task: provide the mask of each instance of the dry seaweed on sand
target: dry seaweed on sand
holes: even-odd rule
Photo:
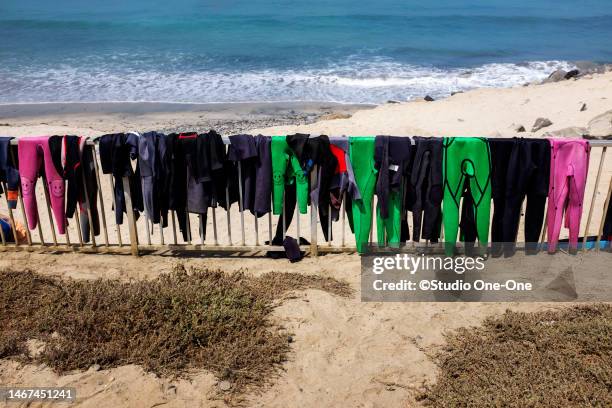
[[[446,347],[435,357],[440,369],[437,382],[420,395],[419,399],[427,406],[440,407],[573,407],[612,406],[612,305],[600,304],[534,313],[520,313],[508,311],[502,316],[488,318],[481,327],[461,329],[448,335]]]
[[[229,274],[218,270],[198,269],[185,270],[181,265],[169,273],[150,281],[122,282],[115,280],[63,280],[42,276],[29,271],[23,272],[8,271],[0,272],[0,358],[10,357],[38,363],[44,363],[58,372],[86,369],[95,364],[107,368],[130,364],[138,364],[148,371],[164,376],[180,376],[192,369],[205,369],[231,384],[230,394],[237,396],[250,388],[264,385],[277,375],[281,363],[286,360],[290,349],[287,333],[271,321],[270,316],[278,298],[292,290],[319,289],[347,297],[351,292],[349,285],[330,278],[286,273],[269,273],[257,278],[238,272]],[[44,350],[36,356],[28,355],[26,343],[30,338],[45,342]]]

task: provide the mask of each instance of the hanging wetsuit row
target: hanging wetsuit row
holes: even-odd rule
[[[60,234],[64,234],[70,218],[74,216],[78,207],[82,240],[88,243],[92,233],[98,236],[100,229],[97,202],[98,186],[95,174],[95,165],[92,147],[86,144],[86,138],[75,136],[41,136],[19,138],[16,154],[11,147],[11,137],[0,137],[0,168],[1,194],[5,190],[9,209],[16,209],[18,189],[20,184],[28,227],[32,229],[37,228],[39,220],[37,199],[35,189],[38,177],[42,176],[45,183],[45,188],[57,230]]]
[[[206,217],[209,207],[220,206],[227,209],[231,203],[237,201],[237,180],[232,163],[228,159],[224,143],[221,136],[213,130],[202,135],[194,132],[166,135],[158,132],[118,134],[103,135],[99,139],[102,173],[112,174],[114,178],[115,209],[116,223],[121,224],[126,210],[123,177],[128,177],[133,209],[136,217],[144,210],[148,221],[166,227],[168,223],[168,212],[172,210],[176,211],[180,231],[185,242],[191,239],[187,213],[194,213],[203,216],[200,234],[205,237]],[[239,160],[240,156],[234,154],[234,159]]]
[[[469,137],[415,137],[373,136],[333,137],[298,134],[283,136],[230,135],[227,149],[221,136],[213,130],[206,133],[165,134],[157,132],[108,134],[98,138],[102,172],[113,176],[115,222],[121,225],[126,208],[125,188],[129,188],[135,218],[144,211],[148,222],[167,227],[169,210],[175,211],[184,241],[192,239],[187,214],[192,213],[202,216],[200,235],[205,238],[208,208],[222,207],[226,210],[242,196],[240,208],[260,217],[271,212],[279,217],[273,244],[281,244],[296,207],[301,214],[307,213],[309,204],[316,203],[325,240],[332,240],[330,223],[339,221],[343,201],[359,252],[365,252],[370,241],[374,216],[377,224],[376,242],[380,245],[397,246],[409,240],[438,242],[443,232],[447,254],[454,253],[457,239],[464,241],[466,250],[472,250],[476,244],[487,248],[491,229],[491,255],[510,256],[514,253],[523,203],[526,199],[524,240],[528,254],[537,251],[546,215],[549,252],[555,252],[564,218],[569,232],[570,250],[576,250],[589,160],[589,143],[584,140],[562,139],[492,139]],[[61,235],[79,203],[80,211],[86,211],[85,203],[90,201],[94,235],[99,233],[93,153],[83,138],[75,136],[19,138],[17,154],[11,154],[10,138],[0,138],[0,187],[7,190],[8,205],[15,207],[17,186],[20,180],[29,229],[37,227],[37,208],[34,188],[38,175],[44,175],[53,214]],[[88,216],[82,216],[84,237],[89,237]],[[412,212],[412,235],[408,229],[408,212]],[[491,224],[491,200],[494,205]],[[374,195],[378,203],[374,211]]]
[[[358,251],[365,252],[372,223],[372,200],[375,192],[379,200],[376,211],[378,244],[394,246],[409,239],[406,220],[407,210],[413,213],[413,241],[418,242],[421,238],[437,243],[443,227],[445,242],[445,252],[450,255],[454,253],[458,236],[464,242],[468,253],[473,250],[476,240],[483,249],[488,246],[491,215],[491,199],[495,209],[491,225],[492,256],[512,256],[515,250],[523,202],[527,199],[525,214],[525,233],[526,251],[530,254],[536,253],[546,215],[549,253],[555,252],[565,213],[565,225],[570,231],[570,251],[576,251],[589,161],[589,143],[584,140],[552,139],[494,139],[463,137],[441,138],[414,137],[412,145],[409,138],[377,136],[349,138],[352,162],[361,198],[348,208],[350,225],[355,237]],[[544,214],[548,199],[548,212]]]

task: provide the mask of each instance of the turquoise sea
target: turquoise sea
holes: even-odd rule
[[[291,101],[326,101],[376,103],[392,99],[404,100],[420,95],[444,96],[453,91],[478,87],[511,86],[543,78],[556,68],[570,68],[575,61],[612,62],[612,0],[513,0],[424,1],[420,0],[211,0],[80,0],[0,0],[0,103],[55,101],[161,101],[184,102]]]

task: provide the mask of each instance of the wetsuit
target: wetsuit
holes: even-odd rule
[[[128,177],[133,210],[135,218],[139,219],[140,211],[144,210],[142,191],[142,186],[140,178],[140,167],[137,161],[136,170],[132,170],[131,160],[137,159],[138,153],[138,143],[139,135],[132,132],[127,134],[122,133],[102,135],[99,139],[99,148],[100,162],[103,174],[112,174],[114,179],[115,213],[115,220],[118,225],[123,224],[123,213],[127,211],[125,197],[123,182],[123,177]]]
[[[405,176],[410,165],[411,151],[411,139],[406,137],[376,136],[375,147],[375,166],[378,171],[378,178],[376,184],[376,194],[378,198],[377,215],[377,239],[379,245],[385,245],[398,246],[400,242],[405,241],[407,237],[402,237],[402,223],[405,219],[405,209],[403,203],[405,188]],[[407,232],[407,227],[403,229]]]
[[[414,194],[413,202],[411,206],[413,215],[413,239],[416,243],[422,238],[436,243],[440,235],[440,228],[442,217],[441,206],[443,191],[442,159],[443,139],[436,137],[414,137],[415,144],[414,149],[415,151],[410,179],[410,186]]]
[[[491,161],[492,167],[491,171],[492,193],[494,208],[491,229],[491,256],[496,257],[501,256],[503,252],[505,232],[504,223],[505,210],[506,206],[507,186],[509,175],[508,168],[514,147],[516,143],[516,139],[512,138],[495,138],[489,140],[489,144],[491,153]],[[514,177],[514,173],[509,176]]]
[[[64,179],[67,185],[66,204],[66,218],[73,218],[78,202],[80,214],[80,225],[83,242],[89,242],[91,229],[86,200],[89,206],[94,235],[98,236],[100,232],[99,217],[97,206],[97,197],[98,187],[94,172],[93,153],[91,147],[86,144],[87,139],[83,137],[66,135],[67,136],[50,136],[49,141],[49,148],[51,152],[51,157],[56,170]]]
[[[374,161],[375,145],[375,137],[371,136],[365,137],[349,137],[349,155],[357,185],[361,194],[361,198],[357,200],[352,200],[352,217],[357,249],[359,253],[365,252],[368,243],[372,220],[372,201],[376,184],[376,178],[377,172]]]
[[[524,221],[526,253],[531,254],[536,253],[544,219],[544,211],[549,187],[550,169],[550,144],[548,140],[540,139],[512,138],[514,139],[489,139],[492,161],[492,183],[494,210],[491,232],[492,245],[491,252],[494,257],[503,254],[507,257],[514,254],[520,220],[522,203],[527,198]]]
[[[347,210],[349,210],[351,200],[356,200],[361,198],[360,193],[355,180],[353,168],[349,156],[349,142],[348,137],[330,137],[330,149],[335,156],[339,165],[333,178],[330,185],[330,199],[332,206],[331,217],[332,221],[338,221],[343,198],[346,192],[346,201],[345,205]],[[348,217],[351,228],[352,228],[352,217]]]
[[[309,188],[308,179],[301,167],[298,158],[294,155],[287,142],[285,136],[273,136],[271,143],[271,151],[273,182],[273,214],[278,215],[282,213],[283,207],[283,197],[286,184],[296,183],[298,205],[300,213],[307,214]]]
[[[517,139],[509,162],[506,201],[504,216],[504,237],[503,241],[507,243],[504,252],[505,256],[514,255],[516,238],[518,233],[522,202],[527,197],[524,224],[524,236],[527,254],[536,253],[543,224],[547,195],[549,187],[550,162],[551,158],[549,141],[544,139],[522,139]]]
[[[308,177],[311,171],[316,171],[316,182],[311,186],[310,199],[311,202],[317,203],[318,207],[319,219],[325,240],[328,241],[332,238],[328,236],[330,198],[330,187],[338,162],[331,150],[329,136],[323,135],[311,137],[305,134],[287,135],[286,140],[293,153],[298,160],[305,176]]]
[[[569,238],[570,252],[576,252],[578,239],[589,162],[590,148],[588,141],[580,139],[569,140],[565,139],[549,139],[551,147],[550,182],[548,198],[547,220],[548,230],[548,253],[555,253],[563,220],[563,215],[565,211],[565,225],[569,230]]]
[[[453,255],[457,238],[459,223],[459,211],[461,198],[467,178],[471,196],[471,202],[476,228],[476,233],[481,246],[486,247],[488,243],[490,216],[491,186],[491,166],[490,151],[487,139],[481,138],[450,137],[444,139],[443,167],[444,183],[443,210],[443,219],[445,238],[445,251],[447,255]]]
[[[271,206],[270,200],[272,185],[272,171],[270,145],[270,137],[260,135],[253,137],[252,135],[242,134],[229,136],[230,144],[228,151],[228,160],[234,163],[240,162],[241,170],[241,180],[243,195],[243,210],[248,210],[253,214],[260,217],[270,212]],[[237,166],[235,171],[237,174]]]

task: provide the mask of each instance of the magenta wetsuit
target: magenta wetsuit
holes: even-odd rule
[[[21,183],[23,199],[28,223],[28,226],[31,230],[37,228],[38,218],[37,203],[36,199],[35,188],[36,182],[40,172],[41,167],[44,162],[44,172],[47,182],[51,206],[57,225],[57,229],[60,234],[64,234],[66,225],[65,202],[65,184],[61,175],[57,172],[52,159],[47,136],[33,137],[20,138],[18,141],[18,152],[19,170],[21,177]]]
[[[549,139],[551,146],[550,184],[548,198],[547,220],[548,246],[549,253],[555,253],[562,224],[563,216],[565,211],[565,227],[569,229],[569,241],[571,250],[577,250],[577,245],[588,169],[590,148],[588,141],[580,139]]]

